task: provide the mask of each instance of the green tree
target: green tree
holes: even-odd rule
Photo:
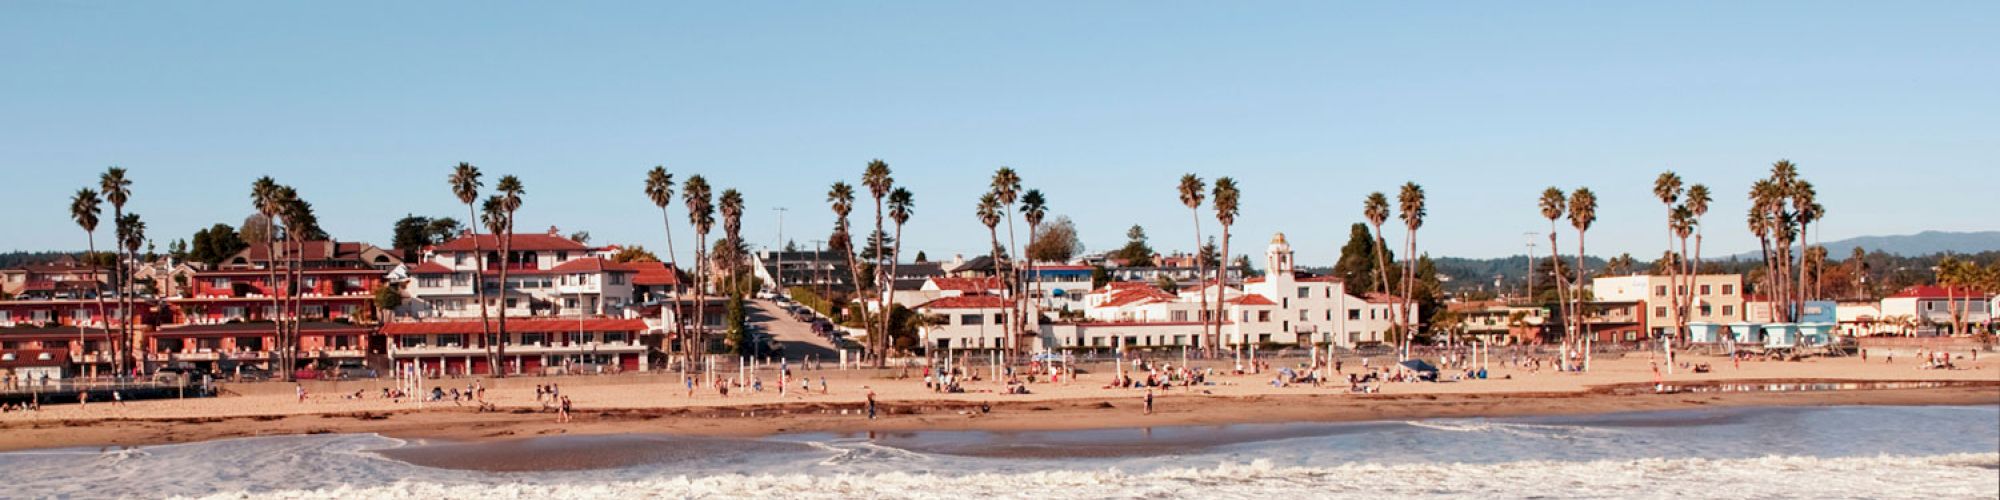
[[[1122,260],[1127,267],[1150,267],[1154,265],[1153,256],[1155,252],[1147,243],[1147,237],[1143,227],[1135,224],[1126,233],[1128,241],[1125,245],[1111,255],[1112,257]]]
[[[392,247],[402,253],[402,258],[409,261],[417,259],[419,249],[431,243],[429,230],[432,218],[407,214],[402,218],[397,220],[393,225]]]
[[[377,318],[391,318],[403,302],[403,297],[401,292],[392,285],[382,285],[376,287],[373,293],[373,302],[376,309],[387,314],[379,314]]]
[[[624,247],[612,255],[611,259],[615,262],[623,263],[638,262],[661,262],[658,256],[649,251],[642,246],[634,245],[635,246]]]
[[[1065,216],[1059,216],[1040,225],[1037,231],[1031,231],[1031,242],[1027,249],[1029,258],[1036,261],[1049,262],[1067,262],[1085,249],[1083,243],[1073,221]]]
[[[1380,288],[1377,283],[1378,269],[1377,265],[1378,257],[1374,238],[1366,224],[1356,223],[1350,227],[1350,236],[1347,243],[1343,245],[1333,273],[1341,278],[1350,293],[1363,294]]]

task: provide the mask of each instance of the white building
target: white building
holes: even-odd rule
[[[553,233],[547,234],[514,234],[510,247],[511,255],[502,262],[498,238],[486,234],[459,238],[424,250],[422,261],[408,270],[412,279],[404,293],[410,298],[403,308],[407,316],[423,319],[477,319],[480,315],[480,297],[473,285],[475,278],[485,283],[484,299],[490,315],[499,315],[503,308],[509,316],[625,316],[625,309],[634,302],[635,282],[642,268],[602,258],[594,248]],[[500,291],[499,272],[503,265],[509,270],[504,295]],[[474,252],[476,237],[478,251],[484,254],[484,270]]]
[[[1993,296],[1964,288],[1950,288],[1928,285],[1908,287],[1883,299],[1881,303],[1881,315],[1889,321],[1899,323],[1907,321],[1916,324],[1916,330],[1901,333],[1922,336],[1960,334],[1952,330],[1957,322],[1962,322],[1970,327],[1984,325],[1992,321]]]

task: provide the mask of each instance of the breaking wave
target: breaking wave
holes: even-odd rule
[[[985,497],[1008,498],[1268,498],[1297,495],[1319,498],[1376,498],[1399,495],[1472,498],[1521,497],[1767,498],[1828,497],[1994,498],[2000,495],[2000,453],[1828,458],[1780,456],[1740,459],[1647,459],[1574,462],[1534,461],[1481,464],[1440,463],[1418,464],[1352,463],[1318,467],[1279,467],[1266,460],[1129,473],[1113,469],[1085,471],[1064,470],[1011,473],[934,474],[894,472],[862,475],[733,474],[572,483],[523,481],[455,484],[403,479],[388,484],[293,490],[220,492],[203,498],[266,498],[337,499],[360,498],[597,498],[696,497],[803,498],[807,499]]]

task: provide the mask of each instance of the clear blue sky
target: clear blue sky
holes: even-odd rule
[[[81,249],[84,238],[66,216],[66,198],[110,164],[132,169],[135,201],[161,247],[213,222],[242,220],[251,179],[266,174],[298,187],[338,238],[388,244],[391,222],[406,213],[464,217],[443,180],[459,160],[523,178],[529,192],[519,226],[590,230],[599,243],[663,244],[658,214],[639,192],[644,170],[656,164],[744,191],[750,206],[745,235],[758,244],[776,242],[775,206],[790,207],[786,236],[802,242],[824,237],[831,223],[822,195],[833,180],[855,180],[869,158],[885,158],[919,202],[907,239],[935,259],[985,248],[972,208],[994,167],[1010,165],[1049,196],[1054,214],[1075,218],[1094,251],[1117,247],[1127,225],[1143,224],[1161,249],[1191,248],[1190,216],[1173,195],[1180,173],[1237,177],[1246,192],[1235,248],[1258,254],[1273,231],[1286,231],[1306,264],[1330,264],[1367,194],[1415,180],[1432,199],[1420,246],[1434,255],[1499,256],[1523,252],[1522,232],[1547,230],[1533,203],[1541,188],[1590,186],[1603,200],[1590,252],[1655,257],[1664,249],[1663,208],[1650,194],[1650,181],[1663,168],[1712,186],[1719,197],[1708,221],[1711,256],[1755,248],[1742,223],[1747,185],[1779,157],[1798,161],[1829,209],[1825,237],[1997,228],[1992,200],[2000,135],[2000,2],[1426,3],[1264,2],[1234,8],[1190,2],[837,2],[591,5],[578,10],[541,2],[300,3],[296,2],[94,3],[25,0],[0,4],[0,223],[0,249]],[[872,223],[872,207],[857,210],[857,225]]]

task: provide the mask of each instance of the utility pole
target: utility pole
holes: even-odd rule
[[[1523,233],[1527,249],[1527,282],[1524,296],[1528,300],[1533,301],[1533,292],[1535,273],[1533,270],[1535,263],[1534,251],[1539,233],[1533,232]]]
[[[784,215],[789,210],[785,207],[776,207],[772,209],[778,213],[778,240],[775,246],[774,254],[776,263],[772,273],[772,285],[774,292],[782,293],[785,288],[783,276],[783,253],[786,249],[783,233]]]

